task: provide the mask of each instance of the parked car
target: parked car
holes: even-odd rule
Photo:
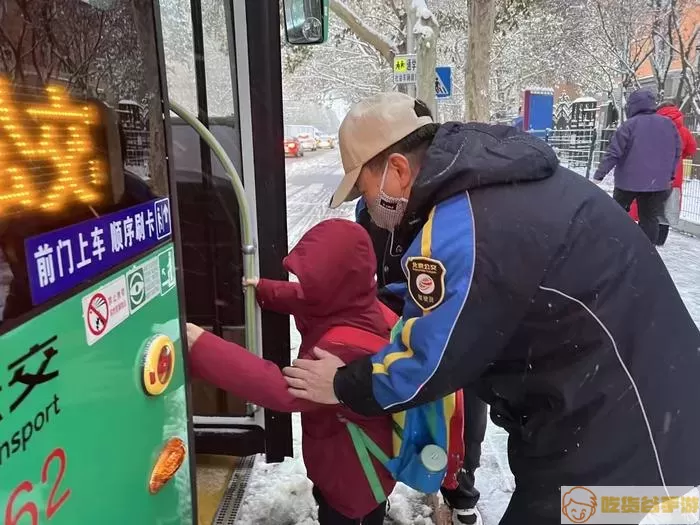
[[[304,154],[304,149],[300,141],[296,138],[284,138],[284,146],[285,156],[302,157]]]
[[[303,133],[298,135],[298,139],[301,144],[302,148],[306,151],[316,151],[317,147],[317,143],[315,137],[307,133]]]
[[[326,135],[327,136],[322,136],[318,138],[317,145],[318,148],[331,149],[335,148],[335,143],[334,139],[330,136]]]

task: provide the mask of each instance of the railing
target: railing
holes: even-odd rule
[[[149,150],[149,131],[128,129],[123,129],[124,148],[123,152],[124,156],[123,160],[125,165],[130,167],[147,166]]]
[[[600,130],[592,129],[577,129],[567,128],[563,129],[529,130],[533,134],[538,136],[550,144],[557,154],[562,165],[588,178],[592,178],[604,155],[616,128],[608,128]],[[693,159],[684,160],[684,181],[682,194],[681,219],[700,225],[700,151]],[[602,185],[606,190],[612,191],[613,186],[612,177],[608,177]],[[700,133],[694,133],[695,140],[700,144]]]

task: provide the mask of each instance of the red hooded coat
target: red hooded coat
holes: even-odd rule
[[[683,119],[683,115],[677,107],[673,106],[661,107],[657,112],[660,115],[670,118],[676,126],[680,136],[681,142],[681,157],[679,161],[673,183],[673,187],[681,188],[683,184],[683,160],[693,157],[697,150],[697,144],[695,139],[687,127],[684,126]]]
[[[284,267],[298,278],[299,283],[261,279],[257,289],[257,297],[261,307],[281,313],[293,315],[302,337],[299,358],[314,359],[313,348],[317,346],[336,355],[347,363],[372,353],[371,349],[359,348],[333,342],[326,335],[334,326],[348,326],[364,330],[388,340],[391,326],[397,319],[378,302],[375,277],[376,261],[370,238],[362,227],[353,222],[340,219],[331,219],[322,222],[307,232],[282,263]],[[359,518],[368,514],[378,505],[371,491],[342,417],[359,425],[388,455],[392,455],[391,416],[367,417],[358,415],[338,405],[322,405],[296,398],[291,395],[280,369],[273,363],[260,358],[241,347],[205,332],[190,351],[190,364],[193,374],[235,395],[272,410],[283,412],[302,412],[303,454],[308,476],[333,508],[350,518]],[[375,467],[386,494],[393,490],[396,481],[376,460]]]

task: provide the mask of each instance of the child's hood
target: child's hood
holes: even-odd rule
[[[309,230],[283,261],[284,267],[298,278],[304,297],[304,301],[308,314],[314,315],[327,316],[344,311],[371,307],[376,299],[376,260],[370,237],[366,231],[358,224],[344,219],[330,219],[322,222]]]

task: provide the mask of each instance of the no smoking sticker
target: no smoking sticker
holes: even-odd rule
[[[87,327],[91,334],[97,336],[102,335],[107,327],[109,316],[109,310],[106,297],[102,293],[97,293],[92,296],[88,304],[87,315]]]
[[[82,299],[83,318],[85,326],[86,338],[88,345],[92,345],[103,337],[115,327],[122,323],[129,315],[129,308],[126,281],[125,276],[121,276],[106,285],[86,295]]]

